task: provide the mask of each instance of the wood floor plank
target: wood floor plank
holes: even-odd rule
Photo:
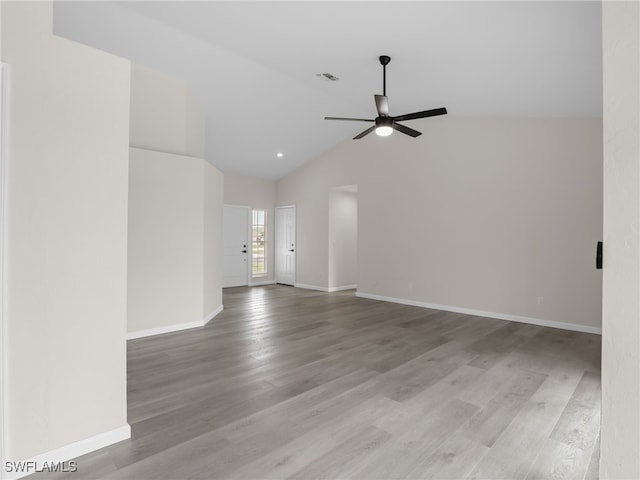
[[[365,432],[372,429],[370,422],[389,409],[395,407],[393,401],[381,396],[376,396],[360,403],[357,409],[337,415],[314,428],[309,429],[306,433],[298,437],[292,444],[286,445],[230,473],[226,478],[233,479],[256,478],[271,479],[288,478],[328,453],[339,443],[353,443],[366,434]]]
[[[557,479],[559,480],[564,479],[570,480],[579,479],[583,479],[586,473],[591,455],[586,452],[581,448],[551,439],[549,439],[544,446],[534,464],[526,476],[526,480]]]
[[[518,374],[519,370],[509,365],[509,356],[502,356],[501,361],[495,364],[485,371],[485,365],[478,365],[472,361],[467,365],[484,370],[479,375],[476,381],[471,383],[457,394],[456,398],[478,406],[484,408],[495,396],[498,389],[507,382],[511,381],[514,376]]]
[[[477,407],[458,400],[453,400],[435,409],[423,413],[421,417],[415,419],[414,423],[395,435],[392,441],[388,442],[388,448],[384,449],[373,461],[354,474],[352,478],[366,480],[364,479],[381,478],[385,479],[410,477],[413,471],[421,465],[423,460],[431,456],[433,452],[453,434],[457,428],[474,415],[478,411]]]
[[[480,462],[490,449],[487,447],[456,433],[439,446],[432,455],[425,458],[416,465],[413,470],[408,476],[408,478],[442,480],[457,480],[467,478],[469,474],[473,471],[476,465]]]
[[[589,465],[586,472],[585,476],[585,480],[599,480],[599,471],[600,449],[600,437],[599,435],[596,441]]]
[[[301,416],[312,411],[314,417],[319,417],[322,411],[332,404],[333,399],[340,396],[346,396],[357,403],[358,398],[366,399],[368,389],[373,390],[373,384],[369,381],[375,378],[377,373],[364,369],[360,369],[351,373],[318,386],[290,399],[222,427],[218,431],[233,441],[239,441],[262,431],[271,429],[275,419],[285,418],[293,430],[295,422],[300,423]],[[346,409],[344,400],[339,399],[335,403]],[[365,389],[365,394],[360,393]]]
[[[380,451],[390,439],[391,435],[374,427],[365,426],[356,437],[338,444],[323,456],[310,463],[287,478],[294,479],[306,479],[310,480],[321,479],[349,478],[364,465],[368,464]]]
[[[118,471],[116,466],[107,452],[101,450],[89,453],[74,460],[76,463],[75,468],[77,469],[70,474],[68,470],[72,469],[70,462],[64,462],[67,471],[53,472],[45,471],[31,475],[27,478],[34,480],[58,480],[68,478],[72,478],[80,480],[91,479],[96,479],[104,476],[106,478]]]
[[[111,480],[134,480],[142,478],[152,478],[156,480],[171,480],[187,478],[208,478],[209,472],[202,460],[217,452],[226,451],[230,444],[224,437],[216,434],[201,436],[165,449],[153,455],[147,456],[136,462],[132,462],[116,471],[102,477]]]
[[[597,478],[599,455],[600,336],[360,298],[351,291],[328,293],[275,285],[261,287],[224,289],[224,310],[205,327],[128,341],[128,420],[132,428],[132,438],[77,459],[79,472],[50,476],[58,480],[103,479],[161,480],[249,478],[353,479],[426,478],[520,479],[531,478]]]
[[[563,443],[577,447],[587,452],[590,457],[596,443],[600,429],[600,414],[599,416],[601,394],[600,389],[600,377],[590,372],[585,372],[565,408],[562,415],[550,436],[551,438]]]
[[[559,371],[549,375],[538,389],[523,406],[520,411],[496,441],[490,450],[474,470],[472,478],[499,478],[520,479],[525,478],[537,456],[549,438],[556,424],[580,380],[580,375],[569,376]]]
[[[520,411],[528,400],[546,379],[545,375],[532,372],[521,371],[519,375],[514,375],[497,390],[496,394],[485,407],[480,410],[463,428],[461,432],[465,436],[489,447],[493,446],[496,441]]]
[[[384,430],[397,435],[402,435],[414,427],[416,421],[454,400],[457,393],[464,389],[466,384],[473,382],[479,375],[480,369],[464,365],[434,382],[418,394],[402,403],[403,408],[393,412],[389,412],[375,421],[374,425]],[[480,410],[475,406],[475,411]]]

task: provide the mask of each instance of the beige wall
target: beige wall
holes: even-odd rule
[[[51,35],[53,6],[47,2],[2,2],[2,61],[10,64],[10,115],[7,199],[7,369],[5,426],[8,459],[24,460],[109,431],[126,429],[126,317],[127,201],[130,62]]]
[[[131,102],[130,145],[134,147],[200,158],[204,158],[204,141],[205,119],[204,114],[188,88],[186,82],[171,77],[142,65],[133,63],[132,67]]]
[[[257,284],[263,282],[269,282],[273,281],[274,259],[274,243],[273,239],[276,195],[276,182],[269,180],[253,177],[231,174],[224,175],[224,204],[240,206],[247,206],[253,209],[263,209],[267,211],[267,276],[253,279],[250,279],[250,284]]]
[[[604,193],[603,324],[602,353],[602,418],[600,476],[604,479],[640,479],[640,237],[640,35],[640,8],[638,2],[614,2],[604,1],[603,8]]]
[[[601,274],[594,269],[595,243],[602,238],[602,166],[601,119],[481,119],[447,117],[417,121],[411,125],[425,133],[418,140],[395,134],[385,139],[371,136],[359,141],[350,140],[278,182],[278,202],[298,205],[298,282],[327,288],[328,243],[326,237],[330,187],[358,183],[358,293],[364,295],[485,312],[499,315],[567,324],[590,330],[599,330],[601,313]]]
[[[204,117],[184,83],[143,66],[134,65],[132,73],[131,148],[129,195],[129,236],[128,332],[130,338],[203,325],[222,309],[221,270],[221,230],[223,183],[222,174],[202,158],[189,155],[193,151],[201,155],[204,149]]]
[[[224,197],[224,203],[230,205],[235,205],[250,206],[256,208],[268,209],[275,207],[276,191],[276,182],[274,181],[255,177],[251,177],[233,174],[225,174]]]
[[[6,300],[4,296],[4,291],[0,291],[0,462],[4,463],[5,458],[6,430],[5,404],[6,352],[6,340],[4,315],[4,303]],[[5,244],[5,208],[4,185],[6,174],[3,170],[0,170],[0,200],[0,255],[4,255],[0,261],[0,285],[4,286],[5,282],[4,274],[5,262],[4,258]],[[3,87],[0,85],[0,167],[5,163],[3,158],[5,143],[2,137],[6,120],[3,118],[5,103],[2,95]],[[0,30],[2,23],[2,2],[0,2]],[[2,56],[2,36],[0,32],[0,61]],[[3,75],[2,67],[0,65],[0,75]],[[4,77],[0,81],[4,86]]]
[[[129,229],[128,332],[136,332],[175,325],[203,321],[203,283],[204,195],[204,160],[200,159],[141,149],[130,148],[129,210]]]
[[[329,281],[328,286],[330,291],[348,287],[353,289],[357,282],[357,248],[358,218],[357,211],[358,207],[357,198],[357,193],[335,189],[330,192],[329,199],[329,254],[328,269]]]
[[[224,187],[224,175],[207,162],[203,162],[204,201],[203,219],[203,312],[205,321],[209,320],[223,306],[222,291],[222,222]]]
[[[328,263],[329,253],[328,229],[329,223],[329,194],[332,189],[339,186],[358,184],[359,165],[367,160],[360,152],[360,143],[348,140],[341,143],[335,149],[304,165],[277,182],[277,197],[276,202],[277,206],[296,205],[296,256],[296,283],[323,290],[328,289],[329,281]]]

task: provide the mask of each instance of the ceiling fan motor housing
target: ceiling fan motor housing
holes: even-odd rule
[[[375,126],[376,128],[383,127],[393,127],[393,119],[392,117],[384,116],[380,116],[375,119]]]

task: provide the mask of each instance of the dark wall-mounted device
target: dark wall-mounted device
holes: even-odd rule
[[[596,261],[596,269],[602,269],[603,261],[603,244],[602,240],[597,242]]]

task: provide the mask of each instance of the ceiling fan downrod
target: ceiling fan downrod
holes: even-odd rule
[[[378,58],[380,62],[383,67],[383,96],[386,96],[386,66],[391,60],[390,56],[383,55]]]

